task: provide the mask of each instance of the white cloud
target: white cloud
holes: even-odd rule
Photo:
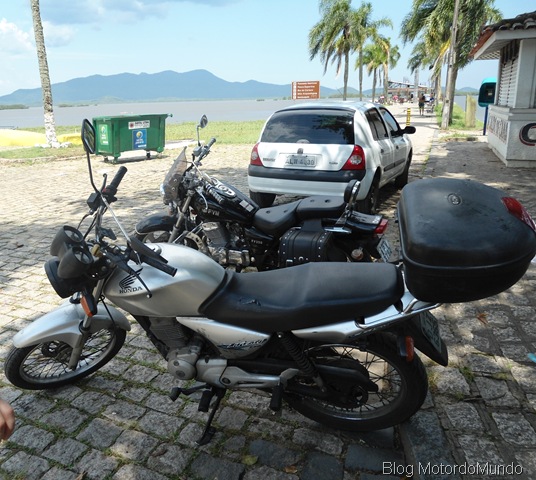
[[[47,21],[43,21],[43,29],[45,38],[45,42],[47,47],[59,47],[64,46],[70,43],[75,35],[75,30],[71,26],[63,25],[56,25]]]
[[[16,24],[9,22],[3,17],[0,21],[0,45],[2,45],[1,51],[5,54],[14,55],[23,54],[33,50],[32,38],[33,39],[31,34],[20,29]]]

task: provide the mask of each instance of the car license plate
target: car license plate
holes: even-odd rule
[[[438,322],[436,318],[429,312],[425,312],[420,314],[420,324],[421,330],[423,334],[435,348],[438,352],[442,352],[442,344]]]
[[[392,254],[392,249],[390,244],[386,237],[382,237],[379,242],[377,246],[377,249],[381,257],[384,262],[388,262],[389,261]]]
[[[312,168],[316,167],[317,161],[317,156],[313,155],[291,154],[293,155],[288,155],[284,165],[289,166],[301,168]]]

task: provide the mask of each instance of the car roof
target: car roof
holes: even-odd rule
[[[313,109],[317,110],[328,109],[336,109],[350,111],[359,111],[364,112],[372,108],[381,106],[379,104],[365,101],[325,101],[311,102],[297,103],[278,110],[274,113],[297,110],[304,110]]]

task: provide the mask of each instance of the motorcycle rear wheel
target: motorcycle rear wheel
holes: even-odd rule
[[[323,364],[356,370],[365,375],[378,386],[378,393],[367,392],[358,385],[346,379],[329,378],[325,380],[332,393],[329,399],[314,398],[287,392],[284,397],[289,405],[304,416],[332,428],[357,432],[364,432],[387,428],[403,422],[417,412],[424,402],[428,389],[427,375],[421,360],[416,356],[409,362],[399,355],[395,338],[387,334],[379,334],[368,339],[365,348],[354,345],[325,345],[313,348],[308,353],[310,358],[317,364]],[[299,382],[309,386],[313,385],[310,379],[302,378]]]
[[[72,349],[68,344],[60,341],[46,342],[22,348],[13,347],[8,354],[4,367],[6,377],[12,384],[20,388],[32,390],[51,389],[74,383],[96,371],[107,363],[119,352],[125,341],[127,331],[120,329],[103,329],[92,334],[85,343],[78,365],[73,371],[68,368],[68,364]]]

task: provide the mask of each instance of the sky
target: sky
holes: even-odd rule
[[[278,84],[288,84],[294,81],[320,80],[322,87],[343,88],[342,72],[337,76],[336,66],[330,64],[326,72],[319,58],[310,59],[308,49],[308,32],[320,19],[317,0],[40,0],[51,82],[56,83],[96,74],[109,75],[124,73],[154,73],[171,70],[181,73],[204,68],[227,82],[244,82],[250,80]],[[0,97],[20,89],[40,88],[40,82],[29,0],[2,0],[0,8]],[[401,21],[411,10],[413,0],[369,0],[373,5],[372,19],[390,18],[394,28],[385,28],[380,31],[401,49],[401,57],[397,66],[390,71],[390,79],[396,81],[413,81],[414,77],[406,66],[412,50],[412,44],[403,45],[399,37]],[[470,87],[478,88],[484,78],[497,76],[498,60],[477,60],[458,73],[457,88]],[[506,19],[530,11],[526,0],[495,0],[495,5]],[[356,56],[351,59],[349,85],[358,88],[358,72],[354,69]],[[429,71],[419,71],[419,84],[429,84]],[[364,73],[363,89],[372,88],[372,78]],[[353,0],[352,4],[356,9],[362,1]]]

